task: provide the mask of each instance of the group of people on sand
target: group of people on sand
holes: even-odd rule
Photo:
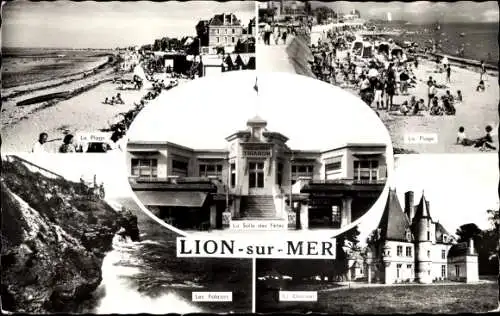
[[[277,24],[272,25],[268,23],[266,23],[261,33],[261,37],[265,45],[271,45],[271,37],[273,40],[275,45],[279,45],[280,43],[285,44],[287,43],[287,38],[289,34],[295,34],[295,29],[291,26],[286,26],[284,27]]]
[[[120,93],[117,93],[117,95],[112,97],[110,100],[107,96],[105,99],[103,103],[106,104],[112,105],[119,104],[125,104],[125,103],[122,98]]]
[[[59,138],[50,140],[48,138],[48,133],[44,132],[40,133],[38,140],[35,143],[32,148],[32,153],[47,153],[46,144],[55,141],[62,140],[62,144],[58,148],[58,153],[89,153],[106,152],[112,150],[118,150],[125,151],[125,145],[122,141],[125,134],[125,129],[115,129],[108,142],[103,142],[77,143],[73,134],[66,134],[63,139]]]
[[[493,129],[490,125],[486,125],[485,130],[486,134],[483,136],[475,139],[471,139],[467,138],[464,126],[459,127],[456,143],[460,145],[467,146],[473,146],[476,148],[480,148],[481,151],[490,150],[496,150],[496,148],[493,144],[493,139],[491,133]]]

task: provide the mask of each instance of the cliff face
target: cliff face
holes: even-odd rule
[[[130,236],[132,240],[138,240],[137,218],[129,212],[117,212],[104,201],[89,196],[80,185],[61,178],[52,178],[30,170],[22,162],[2,160],[1,199],[2,216],[1,231],[2,235],[1,264],[1,292],[3,308],[8,311],[37,313],[50,312],[76,312],[82,302],[89,298],[102,280],[101,270],[102,262],[106,252],[111,250],[113,237],[121,227],[125,229],[125,234]]]

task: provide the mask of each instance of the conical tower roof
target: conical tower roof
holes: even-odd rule
[[[410,228],[410,223],[406,215],[403,211],[395,190],[389,190],[388,196],[384,211],[379,225],[381,238],[385,240],[404,241],[412,241],[413,239]]]
[[[422,197],[421,197],[420,201],[416,207],[415,211],[414,220],[416,220],[426,218],[431,219],[431,217],[429,209],[429,201],[426,200],[424,193],[422,193]]]

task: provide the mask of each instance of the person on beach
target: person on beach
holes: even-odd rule
[[[408,105],[408,101],[404,101],[401,106],[400,108],[400,112],[405,116],[410,112]]]
[[[270,45],[271,27],[269,23],[266,23],[264,27],[264,37],[263,35],[264,40],[264,44],[266,45]]]
[[[393,98],[395,94],[396,87],[396,83],[395,79],[389,79],[386,84],[385,90],[386,94],[386,107],[388,111],[391,111],[393,106]]]
[[[32,153],[45,153],[46,151],[44,146],[46,142],[47,144],[48,139],[48,135],[46,132],[42,132],[39,136],[37,143],[36,141],[32,148]]]
[[[457,136],[456,143],[464,145],[464,143],[466,143],[470,141],[470,140],[467,139],[465,132],[465,128],[462,126],[460,126],[458,131]]]
[[[109,104],[109,100],[107,96],[104,101],[104,104]]]
[[[456,97],[457,102],[461,102],[459,103],[463,102],[463,98],[461,90],[457,90],[457,99]]]
[[[121,99],[121,94],[119,93],[117,93],[116,98],[116,102],[122,104],[124,104],[124,102],[122,98]]]
[[[432,105],[430,108],[430,115],[437,116],[442,116],[444,113],[443,109],[439,105],[438,99],[436,95],[432,100]]]
[[[477,92],[484,92],[485,90],[485,84],[483,80],[481,80],[478,85],[476,89]]]
[[[445,112],[446,115],[454,115],[456,114],[456,110],[452,103],[450,101],[446,96],[442,96],[441,98],[442,100],[443,108]]]
[[[484,128],[486,133],[485,136],[475,139],[468,139],[465,133],[465,129],[462,125],[459,129],[457,137],[457,144],[465,146],[473,146],[480,149],[482,151],[487,149],[496,150],[496,147],[492,145],[493,141],[491,134],[492,130],[492,126],[488,125]]]
[[[451,66],[449,63],[446,68],[446,82],[449,83],[451,82]]]
[[[483,75],[487,74],[486,73],[486,68],[485,64],[483,60],[481,60],[480,65],[480,81],[484,80],[483,79]]]
[[[430,79],[428,82],[428,107],[430,108],[433,101],[437,93],[437,90],[435,86],[434,81],[433,82],[431,78]]]
[[[73,145],[74,137],[74,136],[70,134],[69,134],[64,137],[63,142],[59,149],[59,153],[74,153],[76,152],[76,148],[74,144]]]
[[[377,110],[385,108],[384,107],[383,95],[384,91],[384,84],[382,80],[383,79],[378,79],[375,84],[375,95],[374,100],[376,103],[376,108]]]

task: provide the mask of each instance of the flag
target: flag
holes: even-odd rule
[[[257,81],[257,77],[256,79],[254,87],[254,89],[258,94],[258,88]]]

